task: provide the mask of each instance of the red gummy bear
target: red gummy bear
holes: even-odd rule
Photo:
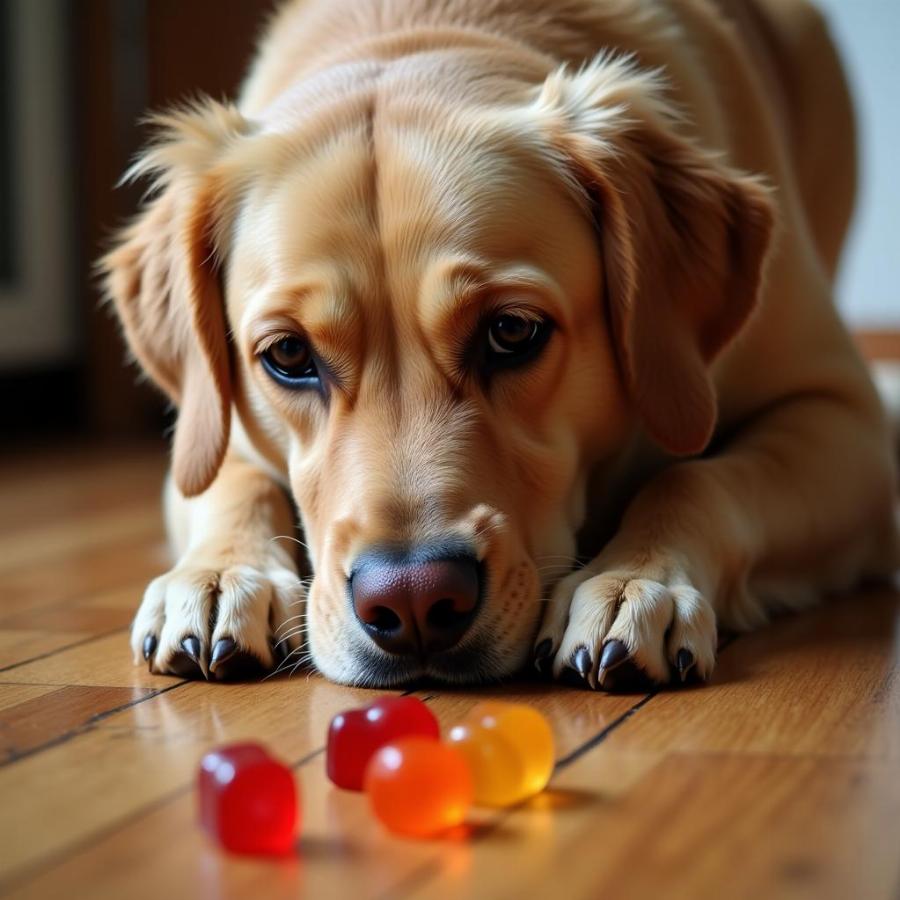
[[[326,766],[328,776],[333,783],[342,788],[359,791],[363,789],[365,769],[370,759],[381,747],[400,738],[411,736],[439,739],[440,731],[437,720],[425,703],[415,697],[385,696],[366,707],[343,712],[333,718],[329,730],[327,743]]]
[[[240,743],[225,746],[206,754],[202,760],[197,779],[200,821],[205,830],[227,850],[234,853],[261,855],[284,854],[292,851],[297,827],[297,790],[291,770],[270,755],[263,747],[254,743]]]

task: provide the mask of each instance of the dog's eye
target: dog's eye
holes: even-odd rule
[[[298,388],[311,386],[318,381],[318,372],[313,354],[307,341],[296,335],[283,337],[261,354],[261,361],[268,374],[277,382],[289,388]]]
[[[549,336],[551,324],[547,319],[510,312],[500,314],[490,321],[487,332],[488,348],[488,358],[490,362],[502,365],[514,365],[532,358],[543,346]]]

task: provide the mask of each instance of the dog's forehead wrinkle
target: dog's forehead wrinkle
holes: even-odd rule
[[[424,227],[463,247],[470,246],[482,230],[498,227],[498,212],[511,212],[522,203],[519,192],[527,179],[526,167],[512,154],[491,146],[472,134],[455,135],[447,126],[435,128],[432,123],[424,122],[418,125],[382,129],[377,150],[384,159],[385,180],[396,190],[391,193],[401,201],[390,204],[389,218],[383,222],[385,241],[400,252],[415,252]]]

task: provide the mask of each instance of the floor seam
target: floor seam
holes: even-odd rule
[[[93,730],[98,723],[115,714],[136,706],[191,682],[184,680],[177,683],[161,689],[146,689],[150,692],[144,696],[93,715],[76,727],[65,732],[44,743],[20,753],[13,751],[10,757],[0,761],[0,769],[12,764],[23,761],[44,751],[63,744]],[[61,687],[79,687],[79,685],[65,685]]]
[[[554,774],[564,769],[606,740],[607,737],[615,731],[658,695],[658,691],[651,691],[640,700],[606,726],[599,732],[556,762],[554,769]]]
[[[103,639],[115,634],[128,631],[128,627],[119,627],[105,632],[91,635],[78,641],[56,648],[53,650],[0,668],[0,676],[4,673],[40,660],[46,659],[74,648],[90,643],[94,641]]]

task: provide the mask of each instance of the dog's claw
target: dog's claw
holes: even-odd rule
[[[200,660],[201,647],[199,639],[193,635],[188,635],[181,640],[180,645],[184,651],[194,662],[199,664]]]
[[[573,652],[559,674],[559,679],[562,683],[581,688],[591,679],[593,664],[590,652],[586,646],[579,646]]]
[[[228,636],[217,641],[212,651],[209,668],[211,672],[215,672],[219,666],[229,660],[237,651],[237,645],[235,641]]]
[[[552,638],[546,638],[537,645],[534,651],[534,664],[536,669],[540,674],[545,675],[550,671],[552,652]]]
[[[157,645],[157,639],[155,635],[151,634],[147,634],[144,639],[142,649],[143,657],[145,661],[149,661],[150,657],[155,653]]]
[[[619,667],[630,658],[630,653],[626,645],[621,640],[613,639],[607,642],[604,646],[601,654],[596,681],[599,686],[604,686],[608,674],[612,671]]]
[[[575,669],[583,679],[587,681],[591,688],[595,688],[596,684],[593,672],[593,661],[592,654],[586,646],[581,646],[575,649],[572,659],[572,663]]]
[[[694,655],[685,648],[680,648],[676,656],[676,667],[678,671],[681,682],[684,683],[687,679],[695,663]]]

